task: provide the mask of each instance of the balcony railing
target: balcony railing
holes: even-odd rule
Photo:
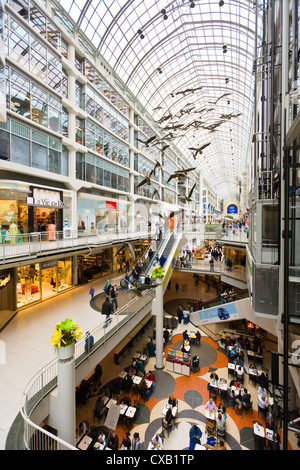
[[[35,423],[31,419],[32,414],[35,409],[43,400],[57,385],[57,359],[55,359],[36,374],[32,379],[25,389],[22,396],[21,413],[24,424],[24,431],[23,436],[25,449],[32,450],[76,450],[76,448],[52,434]],[[85,347],[85,338],[83,338],[75,344],[75,363],[77,367],[89,357],[97,349],[104,345],[113,335],[147,305],[152,301],[155,295],[152,290],[143,292],[142,297],[135,297],[129,302],[112,315],[112,323],[110,328],[104,328],[105,320],[96,328],[90,332],[94,339],[94,346],[90,352],[86,352]]]
[[[20,234],[13,235],[8,233],[0,235],[0,263],[6,263],[16,258],[33,258],[51,251],[51,252],[76,249],[81,248],[89,248],[104,245],[113,241],[122,241],[139,238],[145,238],[155,235],[150,232],[146,231],[103,232],[89,233],[85,231],[80,231],[68,229],[63,231],[45,232],[40,232]]]

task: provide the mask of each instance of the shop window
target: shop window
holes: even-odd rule
[[[72,263],[71,258],[69,258],[65,260],[59,260],[58,263],[58,271],[57,275],[58,285],[58,292],[60,292],[63,290],[72,286]]]
[[[35,301],[40,300],[41,296],[40,287],[40,271],[39,264],[33,264],[31,265],[25,266],[18,268],[17,289],[17,307],[19,308],[24,306]]]

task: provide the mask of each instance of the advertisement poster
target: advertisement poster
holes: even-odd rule
[[[239,318],[234,302],[229,304],[224,304],[214,307],[198,311],[199,319],[201,324],[207,324],[212,323],[221,322],[225,320],[228,321],[237,319]]]

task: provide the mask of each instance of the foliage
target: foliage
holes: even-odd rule
[[[60,322],[56,325],[55,329],[51,338],[51,344],[55,347],[65,347],[70,345],[76,342],[82,335],[82,329],[75,323],[70,319],[66,319]]]

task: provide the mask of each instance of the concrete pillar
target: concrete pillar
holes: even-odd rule
[[[56,418],[57,422],[56,426],[58,435],[57,436],[70,444],[75,446],[76,442],[76,414],[75,391],[75,358],[74,353],[75,349],[74,344],[70,346],[58,348],[57,353],[58,357],[57,392]]]
[[[156,319],[156,362],[155,369],[159,370],[164,368],[163,355],[163,320],[164,316],[163,299],[164,295],[163,288],[163,278],[156,278],[155,281],[156,284],[160,284],[155,289],[156,297],[155,301]]]

